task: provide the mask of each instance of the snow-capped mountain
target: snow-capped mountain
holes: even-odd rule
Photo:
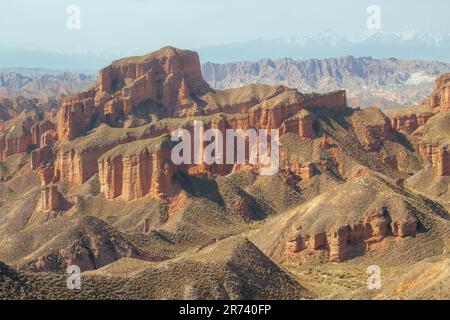
[[[370,56],[374,58],[386,58],[395,57],[399,59],[413,59],[436,60],[450,62],[450,32],[441,31],[433,32],[426,32],[408,31],[392,34],[386,34],[378,32],[365,34],[359,37],[344,37],[329,30],[316,35],[305,37],[291,37],[275,39],[260,39],[243,42],[238,42],[221,45],[211,46],[198,49],[203,62],[210,61],[219,63],[245,60],[252,61],[267,58],[275,59],[288,56],[295,59],[325,58],[350,55],[357,56]]]

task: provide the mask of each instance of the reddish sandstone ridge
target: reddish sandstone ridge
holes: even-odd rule
[[[421,106],[426,108],[426,110],[419,113],[414,111],[406,114],[397,114],[395,111],[391,117],[393,129],[403,133],[409,134],[425,125],[432,117],[441,112],[445,112],[450,110],[450,74],[444,74],[436,79],[434,91],[430,95],[427,103]]]
[[[446,176],[450,175],[450,158],[448,155],[448,146],[450,143],[446,137],[449,118],[448,112],[450,109],[450,74],[445,74],[436,79],[435,88],[429,99],[429,103],[425,106],[432,111],[425,111],[418,115],[414,113],[396,115],[392,116],[392,127],[397,131],[408,134],[412,134],[413,140],[416,144],[419,152],[427,162],[429,162],[435,169],[436,177]]]
[[[438,143],[424,142],[419,144],[419,151],[422,156],[429,161],[436,171],[436,177],[440,177],[449,175],[450,171],[446,169],[450,167],[450,160],[447,155],[447,148],[442,146]]]
[[[162,198],[174,191],[173,186],[172,177],[175,170],[173,165],[170,160],[170,136],[138,141],[124,145],[119,146],[104,154],[98,161],[100,185],[101,190],[109,200],[120,196],[127,201],[133,200],[144,196],[150,194],[156,198]]]
[[[337,91],[323,94],[319,94],[315,93],[306,95],[306,105],[323,107],[332,108],[346,107],[347,103],[346,90],[339,90]]]
[[[302,110],[294,116],[289,118],[284,121],[280,128],[280,135],[288,133],[296,133],[300,135],[300,137],[310,139],[315,137],[314,128],[313,129],[314,121],[314,116],[305,110]]]
[[[78,136],[91,125],[95,124],[95,120],[93,117],[100,113],[100,107],[96,108],[94,101],[95,96],[95,92],[93,89],[86,92],[75,95],[65,100],[57,115],[57,131],[60,142],[63,143],[72,140]]]
[[[68,205],[62,194],[58,191],[57,184],[59,177],[54,175],[56,174],[52,165],[43,166],[38,169],[38,175],[40,179],[41,189],[41,194],[37,210],[37,212],[43,211],[46,212],[51,212],[57,210],[62,210],[67,209]]]
[[[0,160],[4,160],[12,155],[28,151],[34,142],[32,131],[33,124],[37,122],[39,118],[36,113],[26,113],[24,112],[17,117],[2,123],[0,129]]]
[[[295,253],[301,254],[307,251],[327,250],[329,255],[328,260],[332,262],[341,262],[360,254],[368,248],[370,244],[380,242],[389,236],[398,237],[405,237],[414,234],[417,229],[417,220],[408,213],[405,203],[401,199],[396,199],[397,203],[379,207],[365,213],[360,222],[352,225],[347,224],[319,232],[315,233],[302,232],[302,229],[292,238],[286,248],[288,255]]]
[[[422,156],[429,161],[435,169],[436,177],[450,176],[450,154],[448,149],[448,145],[441,146],[437,143],[423,143],[419,145],[419,149]]]
[[[450,154],[447,148],[448,147],[444,147],[439,150],[437,162],[437,176],[440,177],[445,176],[449,176],[450,174]]]
[[[323,95],[314,94],[304,95],[295,90],[284,87],[273,88],[268,86],[250,87],[250,99],[245,102],[246,98],[230,101],[228,97],[241,95],[246,92],[247,88],[238,89],[221,92],[211,91],[201,77],[197,54],[166,47],[154,54],[142,57],[120,60],[101,71],[97,88],[66,102],[58,115],[58,135],[60,143],[73,139],[92,124],[92,116],[98,121],[109,122],[129,113],[134,106],[148,99],[154,100],[168,108],[171,114],[184,118],[190,114],[189,110],[207,116],[192,118],[187,117],[183,126],[192,133],[194,120],[204,121],[204,130],[214,127],[219,128],[223,134],[226,129],[281,129],[281,134],[292,132],[306,139],[314,137],[314,117],[303,109],[308,106],[333,108],[346,106],[345,90]],[[166,169],[158,168],[164,174],[156,174],[155,163],[167,163],[168,155],[153,154],[147,150],[140,153],[123,155],[118,150],[125,150],[131,141],[155,137],[159,134],[169,133],[178,128],[180,124],[163,121],[151,133],[138,138],[128,135],[110,142],[103,142],[98,146],[91,143],[92,148],[77,148],[80,138],[74,140],[73,148],[68,143],[57,155],[56,166],[61,178],[78,185],[84,182],[98,170],[101,183],[101,189],[109,200],[120,196],[126,200],[133,200],[149,194],[156,197],[162,197],[170,192],[172,175],[175,170],[169,165]],[[204,174],[208,172],[212,174],[229,173],[232,168],[225,166],[209,166],[193,165],[181,168],[191,174]],[[306,169],[296,170],[299,175],[307,178],[312,175],[310,167]],[[201,107],[194,102],[193,97],[201,98],[206,104]],[[93,163],[99,162],[98,169]],[[254,96],[252,90],[258,91]],[[138,141],[130,145],[142,143]],[[103,113],[97,113],[102,109]]]
[[[55,129],[54,123],[47,119],[47,115],[42,113],[24,111],[16,117],[5,121],[0,121],[0,160],[4,160],[10,156],[20,153],[27,152],[31,152],[34,148],[38,148],[43,145],[40,138],[48,132]]]
[[[445,74],[438,78],[436,81],[435,89],[431,96],[429,100],[430,106],[433,108],[438,108],[442,111],[446,111],[450,110],[450,74]]]
[[[391,121],[393,129],[397,130],[397,131],[406,133],[410,133],[414,131],[418,128],[426,124],[428,121],[434,114],[430,112],[424,112],[418,115],[413,113],[406,115],[399,115],[393,116]]]
[[[99,92],[110,94],[120,92],[120,94],[112,97],[117,107],[121,108],[126,115],[130,111],[132,107],[148,99],[154,100],[168,107],[176,110],[180,108],[189,108],[195,105],[190,96],[198,96],[208,91],[209,87],[202,77],[199,59],[197,53],[190,51],[176,49],[172,47],[166,47],[156,52],[142,57],[128,58],[116,61],[111,65],[106,68],[101,70],[99,76]]]
[[[61,178],[77,186],[83,183],[99,170],[95,164],[102,154],[119,145],[128,143],[132,141],[154,137],[171,132],[181,127],[188,129],[193,137],[193,126],[194,120],[203,121],[204,130],[211,128],[219,128],[223,135],[226,129],[241,129],[246,130],[250,128],[261,129],[281,128],[280,134],[285,134],[291,132],[298,134],[303,138],[314,138],[313,125],[314,119],[309,113],[302,109],[305,100],[301,94],[294,90],[286,88],[274,95],[268,97],[249,109],[247,113],[238,115],[232,114],[213,114],[209,116],[190,118],[184,118],[174,121],[166,121],[162,120],[159,124],[127,129],[113,128],[106,125],[101,126],[88,135],[65,143],[58,153],[55,167],[60,171]],[[209,168],[210,172],[215,173],[230,171],[225,168]],[[196,169],[191,167],[189,172],[194,173]],[[116,190],[111,193],[116,195]],[[206,172],[202,168],[201,172]],[[227,108],[219,108],[223,110]]]
[[[413,133],[413,137],[418,146],[419,151],[426,163],[430,163],[435,169],[436,177],[446,176],[450,175],[450,158],[448,155],[448,147],[450,144],[450,140],[448,139],[449,131],[448,123],[450,120],[450,112],[440,112],[435,115],[423,126],[419,128]]]
[[[212,91],[202,77],[197,53],[167,47],[147,56],[123,59],[116,61],[111,65],[100,71],[99,80],[97,87],[84,93],[73,96],[65,101],[58,115],[58,131],[59,138],[62,142],[71,140],[80,135],[86,130],[100,122],[106,122],[114,125],[123,121],[123,116],[129,114],[135,106],[149,100],[160,104],[166,107],[171,115],[178,117],[183,117],[197,115],[208,115],[220,112],[231,113],[249,113],[250,125],[258,127],[278,128],[287,116],[292,116],[304,106],[316,106],[333,108],[347,106],[345,91],[339,91],[326,94],[314,94],[302,95],[298,91],[279,86],[274,94],[259,99],[253,95],[246,103],[245,100],[222,104],[220,100],[223,93]],[[197,102],[204,99],[205,106]],[[279,99],[283,97],[288,99]]]
[[[41,190],[41,196],[39,206],[39,210],[46,211],[51,211],[59,209],[63,209],[62,208],[64,201],[64,199],[57,189],[57,185],[51,184],[47,186],[43,186]]]
[[[77,187],[99,172],[101,189],[108,199],[121,198],[128,201],[149,195],[160,199],[174,193],[172,177],[176,169],[202,176],[225,175],[246,165],[184,165],[176,167],[170,162],[170,150],[155,148],[152,141],[181,127],[193,134],[193,120],[203,121],[204,129],[217,128],[224,134],[227,129],[280,129],[280,135],[295,133],[302,139],[313,139],[317,136],[314,127],[316,120],[308,108],[341,108],[347,106],[345,90],[324,94],[303,94],[294,89],[281,86],[254,85],[241,88],[221,91],[212,90],[202,78],[199,57],[195,52],[167,47],[149,55],[118,60],[100,71],[98,84],[89,90],[71,96],[64,100],[56,116],[51,114],[33,118],[16,125],[2,125],[0,140],[0,160],[16,153],[34,150],[31,155],[31,166],[33,170],[42,170],[54,178],[42,184],[40,209],[44,211],[62,209],[64,201],[56,186],[62,181]],[[149,101],[165,111],[150,123],[129,121],[134,115],[133,108]],[[308,181],[313,175],[313,163],[296,163],[290,173]],[[255,166],[251,170],[257,171],[259,167]],[[222,150],[225,159],[227,150]]]
[[[58,135],[62,142],[71,140],[80,135],[97,121],[108,121],[114,124],[123,115],[129,114],[133,107],[145,101],[150,100],[162,104],[176,116],[184,116],[190,113],[194,114],[197,104],[192,99],[207,92],[210,88],[201,76],[199,59],[196,52],[181,50],[170,47],[166,47],[156,52],[146,56],[123,59],[114,62],[109,66],[101,70],[99,74],[99,83],[95,88],[66,100],[58,115]]]

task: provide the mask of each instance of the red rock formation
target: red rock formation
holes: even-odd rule
[[[47,212],[58,210],[62,210],[67,209],[68,203],[61,194],[58,190],[56,183],[59,181],[59,177],[55,173],[55,169],[51,164],[46,166],[42,166],[38,169],[37,173],[39,177],[41,186],[41,193],[39,203],[37,209],[37,213],[42,211]]]
[[[65,203],[65,201],[63,197],[59,192],[57,189],[57,185],[51,184],[50,185],[42,187],[41,189],[41,193],[39,205],[38,210],[41,211],[52,211],[57,210],[62,208]]]
[[[392,123],[392,128],[400,132],[408,131],[412,131],[416,130],[419,126],[417,116],[414,114],[409,114],[409,115],[393,117],[391,121]]]
[[[311,94],[306,96],[305,100],[304,105],[309,106],[314,106],[332,108],[339,108],[347,106],[346,91],[344,90],[339,90],[339,91],[323,94]]]
[[[39,147],[39,146],[43,146],[43,144],[41,144],[41,137],[47,132],[56,130],[56,128],[55,124],[48,120],[46,120],[36,123],[31,127],[32,139],[33,144]]]
[[[152,179],[151,174],[151,158],[148,150],[145,150],[140,153],[121,156],[120,157],[122,161],[121,165],[123,169],[122,174],[122,188],[121,193],[124,200],[128,201],[140,198],[149,193],[150,189],[150,183]]]
[[[447,148],[445,147],[440,149],[439,150],[436,166],[437,168],[437,176],[440,177],[445,176],[449,176],[450,174],[450,155]]]
[[[323,135],[321,139],[320,146],[323,149],[329,149],[331,145],[330,139],[326,134],[324,135]]]
[[[313,117],[310,115],[305,115],[305,116],[299,119],[299,135],[303,138],[313,138],[314,136],[313,123]]]
[[[94,116],[99,112],[100,107],[97,108],[94,103],[95,91],[91,89],[90,91],[73,96],[64,101],[57,115],[57,129],[58,137],[61,143],[64,143],[81,135],[94,120]]]
[[[297,114],[293,117],[287,119],[283,121],[282,125],[280,127],[280,135],[283,135],[287,133],[295,133],[299,134],[301,138],[309,139],[314,138],[314,128],[313,130],[314,121],[313,116],[309,113],[303,110]]]
[[[436,144],[426,143],[420,143],[419,146],[419,153],[424,157],[430,161],[434,164],[437,163],[438,146],[437,142]]]
[[[311,162],[301,163],[295,159],[291,158],[283,159],[285,155],[283,151],[281,152],[282,162],[283,163],[285,164],[280,168],[285,171],[290,175],[291,174],[292,174],[304,181],[308,181],[313,177],[315,176],[314,169],[314,164]]]
[[[24,125],[18,124],[12,128],[7,134],[0,135],[0,160],[3,160],[12,155],[24,152],[26,152],[33,143],[32,136],[31,132]]]
[[[450,74],[446,74],[436,79],[435,89],[431,96],[429,100],[430,106],[433,108],[438,108],[442,111],[446,111],[450,110]]]
[[[324,107],[338,107],[347,106],[345,90],[327,94],[311,94],[306,96],[295,90],[280,86],[274,89],[260,88],[262,93],[256,97],[252,96],[246,101],[238,101],[216,106],[215,94],[202,78],[198,54],[168,47],[147,56],[119,60],[100,71],[98,85],[89,91],[74,95],[65,100],[57,115],[56,134],[50,122],[43,122],[33,127],[32,140],[42,147],[33,153],[32,167],[37,168],[45,163],[45,158],[53,156],[49,150],[56,150],[55,173],[62,179],[74,185],[79,185],[85,182],[98,171],[101,182],[101,189],[109,200],[120,196],[126,200],[132,200],[151,194],[157,197],[163,197],[171,192],[173,167],[168,162],[168,155],[163,152],[151,152],[147,149],[140,149],[143,153],[127,152],[117,154],[113,157],[103,156],[112,150],[136,140],[151,138],[177,129],[177,123],[167,122],[149,129],[147,134],[125,133],[119,138],[109,139],[109,133],[105,132],[105,142],[101,133],[91,137],[83,137],[88,130],[106,122],[113,126],[123,126],[124,121],[134,106],[149,100],[163,105],[173,117],[183,117],[200,114],[211,115],[218,112],[225,112],[218,124],[214,118],[205,121],[205,129],[219,125],[222,132],[227,128],[238,129],[282,129],[281,134],[290,132],[298,134],[306,140],[314,137],[314,118],[303,108],[307,106]],[[227,174],[232,170],[232,166],[219,166],[193,165],[179,168],[188,172],[198,174]],[[305,168],[300,166],[297,174],[305,179],[309,179],[313,175],[310,165]],[[203,96],[213,97],[209,103],[197,105]],[[188,123],[184,126],[191,131],[193,123]],[[56,147],[51,148],[56,141]]]
[[[99,74],[99,82],[97,87],[85,93],[76,95],[66,100],[58,115],[58,136],[62,142],[71,140],[78,136],[92,124],[93,120],[100,121],[106,120],[114,122],[121,116],[129,113],[133,107],[147,100],[153,100],[165,106],[178,116],[185,116],[190,108],[195,108],[196,104],[192,98],[207,92],[209,87],[202,77],[198,55],[194,52],[181,50],[170,47],[166,47],[152,54],[145,56],[115,61],[109,66],[101,70]]]
[[[181,88],[182,95],[186,96],[187,91],[193,94],[200,94],[208,90],[210,86],[202,79],[200,64],[198,56],[195,52],[176,49],[172,47],[166,47],[149,55],[135,58],[124,59],[116,61],[111,65],[101,70],[99,76],[99,88],[101,92],[105,92],[111,94],[123,88],[128,90],[130,95],[124,94],[129,97],[134,96],[138,102],[150,98],[160,102],[165,105],[170,106],[177,102]],[[133,83],[138,79],[140,80],[145,79],[142,83]],[[145,87],[148,90],[140,90]]]
[[[114,199],[122,194],[122,186],[123,172],[122,157],[118,156],[112,159],[113,158],[104,157],[98,162],[99,168],[99,178],[100,182],[101,190],[105,195],[107,199]]]
[[[417,120],[418,124],[419,127],[425,125],[428,121],[434,114],[429,112],[424,112],[417,116]]]
[[[28,151],[33,146],[33,139],[31,131],[32,126],[39,121],[39,116],[33,112],[23,112],[16,117],[3,122],[0,121],[0,160],[3,160],[12,155]]]
[[[55,175],[55,171],[53,166],[49,165],[48,166],[44,166],[40,167],[37,171],[37,174],[40,180],[40,184],[41,186],[45,186],[58,181],[57,177]]]
[[[254,128],[277,129],[282,125],[283,121],[293,116],[302,109],[303,95],[294,93],[291,100],[277,99],[269,99],[250,109],[248,113],[248,122],[249,126]],[[290,93],[286,93],[279,96],[282,97]]]
[[[102,154],[106,150],[98,149],[94,149],[86,151],[81,151],[79,152],[72,149],[67,152],[62,151],[58,154],[56,162],[56,168],[60,173],[61,179],[66,181],[74,185],[80,185],[82,184],[98,171],[97,165],[96,164],[97,160]]]
[[[117,147],[106,153],[98,160],[100,185],[102,191],[108,199],[113,199],[120,196],[127,201],[137,199],[149,194],[157,198],[163,198],[173,192],[173,186],[172,179],[174,171],[174,167],[171,163],[170,158],[170,149],[167,148],[167,136],[163,140],[160,138],[136,141],[127,145]]]
[[[330,262],[341,262],[358,255],[373,243],[377,243],[390,236],[402,238],[414,234],[417,230],[418,223],[416,218],[407,213],[407,209],[404,202],[398,202],[385,207],[381,207],[373,211],[370,211],[363,216],[364,221],[351,225],[343,225],[333,230],[311,234],[303,232],[301,226],[294,234],[290,241],[286,245],[284,253],[286,257],[291,257],[295,254],[302,254],[306,251],[306,255],[316,252],[325,251]],[[388,210],[394,212],[394,218],[387,214]]]
[[[97,88],[82,95],[75,96],[67,100],[58,115],[58,135],[62,141],[72,140],[86,130],[93,121],[108,121],[115,124],[124,115],[128,114],[134,106],[148,100],[156,101],[167,107],[173,115],[183,117],[188,115],[209,114],[222,111],[248,113],[248,125],[257,128],[279,128],[284,120],[294,115],[305,106],[332,107],[341,107],[347,104],[345,91],[340,91],[328,94],[313,94],[305,96],[295,90],[284,87],[279,87],[272,96],[267,97],[264,102],[253,101],[218,107],[200,109],[194,98],[199,97],[210,90],[202,78],[197,54],[190,51],[184,51],[168,47],[150,55],[141,57],[119,60],[101,71]],[[310,119],[306,118],[301,126],[302,134],[308,137],[311,133]]]
[[[307,181],[314,177],[314,165],[312,162],[308,162],[301,167],[300,172],[301,179]]]
[[[53,161],[53,150],[50,146],[46,145],[36,150],[34,150],[31,154],[31,166],[32,170],[34,170],[47,163],[49,163]]]
[[[393,129],[402,132],[406,132],[406,133],[414,131],[428,122],[428,120],[435,114],[428,112],[424,112],[417,116],[414,114],[403,115],[399,115],[392,117],[391,121]]]
[[[53,146],[54,144],[57,140],[57,134],[55,131],[51,130],[47,131],[41,135],[40,146]]]
[[[436,177],[449,176],[450,174],[450,157],[447,146],[441,146],[437,143],[419,143],[419,151],[422,156],[426,159],[431,162],[432,166],[436,168]]]

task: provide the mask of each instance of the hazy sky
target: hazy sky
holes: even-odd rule
[[[414,29],[420,31],[444,30],[450,32],[450,1],[446,0],[281,0],[274,1],[256,0],[71,0],[1,0],[0,5],[0,46],[34,47],[55,50],[119,51],[149,51],[168,44],[184,48],[197,48],[213,44],[218,44],[262,38],[271,38],[310,35],[326,30],[331,30],[342,35],[359,35],[366,32],[367,6],[375,4],[381,8],[382,32],[391,33]],[[66,26],[68,15],[65,11],[69,5],[78,5],[81,10],[81,30],[69,30]]]

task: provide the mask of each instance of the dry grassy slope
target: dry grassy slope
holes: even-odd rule
[[[16,233],[7,235],[2,239],[3,249],[1,253],[2,259],[8,261],[14,265],[19,265],[22,269],[44,271],[55,271],[62,270],[72,263],[79,264],[82,269],[97,268],[112,262],[123,256],[130,256],[143,257],[142,253],[120,233],[109,226],[103,221],[93,217],[83,216],[77,218],[63,217],[52,219],[43,224],[29,225],[24,229]]]
[[[425,160],[425,168],[418,171],[405,181],[405,185],[416,192],[437,200],[441,203],[448,209],[450,209],[450,191],[449,193],[450,178],[446,176],[440,177],[436,176],[436,167],[432,166],[429,160]],[[411,140],[425,144],[430,144],[434,146],[444,147],[450,143],[450,132],[448,124],[450,120],[450,113],[446,112],[435,114],[425,125],[423,125],[413,132]]]
[[[8,178],[6,182],[0,182],[0,241],[9,234],[13,234],[25,228],[37,205],[39,197],[39,181],[35,174],[30,171],[30,158],[28,154],[23,153],[12,156],[1,162],[7,173]]]
[[[385,113],[391,118],[397,116],[401,116],[414,114],[418,115],[429,112],[433,113],[436,111],[432,109],[429,102],[426,98],[424,101],[414,106],[403,108],[391,110]]]
[[[254,104],[271,96],[276,95],[278,91],[278,87],[266,85],[255,85],[251,84],[240,88],[238,88],[223,90],[211,91],[202,96],[201,99],[209,105],[215,105],[225,109],[227,105],[228,106],[239,104],[246,105],[250,105]]]
[[[438,114],[434,116],[424,125],[417,129],[414,133],[414,135],[420,137],[421,143],[435,143],[444,146],[450,143],[450,130],[449,126],[450,118],[450,112],[444,112]]]
[[[82,277],[82,291],[71,291],[66,288],[66,275],[53,273],[41,274],[22,274],[20,282],[13,277],[9,284],[0,285],[5,291],[10,287],[21,285],[26,288],[26,297],[41,299],[59,299],[63,298],[72,299],[148,299],[294,299],[313,298],[312,294],[296,282],[293,278],[260,252],[252,243],[238,236],[219,242],[198,252],[188,253],[175,259],[163,262],[146,262],[130,259],[122,259],[101,269],[84,273]],[[1,299],[7,296],[8,292],[0,296]]]
[[[68,193],[68,197],[75,195],[82,199],[78,205],[79,214],[93,215],[100,218],[109,223],[115,228],[130,235],[137,245],[156,255],[160,249],[167,254],[179,252],[189,246],[204,246],[217,239],[221,239],[238,234],[248,229],[247,221],[263,219],[269,214],[280,213],[304,200],[293,188],[283,185],[280,176],[266,177],[257,177],[250,173],[238,173],[223,177],[212,179],[194,177],[178,172],[175,179],[182,189],[180,205],[174,211],[161,201],[147,197],[128,203],[124,202],[120,199],[108,201],[100,194],[91,194],[92,186],[97,178],[96,175],[81,187]],[[151,235],[141,235],[145,218],[148,219],[151,228],[162,235],[167,241],[154,241]],[[235,205],[244,200],[250,209],[250,217],[241,216]]]
[[[349,108],[333,110],[322,108],[313,108],[310,110],[317,118],[319,123],[317,130],[332,137],[339,147],[348,158],[362,165],[367,167],[371,170],[379,172],[393,178],[404,178],[408,176],[404,173],[414,172],[422,168],[421,159],[414,147],[405,136],[397,132],[393,132],[391,139],[384,139],[379,152],[367,152],[362,144],[366,137],[361,134],[366,131],[362,129],[370,125],[379,125],[385,116],[379,110],[372,108],[362,110]],[[399,165],[400,172],[394,169],[389,165],[383,162],[381,158],[396,155]]]
[[[26,285],[25,280],[16,270],[0,261],[0,299],[11,299],[26,298],[28,294],[26,290]]]
[[[409,188],[417,193],[423,194],[432,199],[434,199],[440,203],[448,210],[450,210],[450,191],[449,187],[450,183],[450,177],[446,176],[442,177],[435,177],[436,169],[432,167],[428,167],[420,171],[405,181],[405,185]]]
[[[373,299],[429,299],[450,300],[450,258],[447,256],[424,260],[413,265],[405,274],[397,278],[393,278],[385,282],[385,286],[381,293],[375,295]]]
[[[381,272],[381,288],[376,290],[367,290],[367,281],[366,266],[353,262],[329,268],[325,272],[343,280],[346,286],[335,287],[334,294],[328,298],[374,299],[383,300],[389,299],[400,300],[448,300],[450,297],[449,285],[450,277],[449,271],[450,267],[448,254],[427,258],[419,262],[398,267],[382,267]],[[317,269],[315,270],[308,270],[308,278],[312,275],[324,274],[324,270]],[[305,275],[299,277],[303,279]],[[325,285],[330,285],[330,281]],[[353,278],[348,277],[350,274]]]
[[[414,241],[417,250],[408,259],[413,261],[424,257],[443,253],[450,248],[450,239],[445,238],[450,226],[449,216],[445,209],[439,204],[419,195],[407,191],[389,183],[386,179],[378,175],[369,174],[369,175],[339,185],[282,215],[269,218],[263,227],[250,238],[269,256],[275,256],[283,239],[293,226],[297,225],[301,220],[302,229],[306,232],[316,233],[332,229],[345,224],[353,225],[359,222],[363,213],[371,209],[371,205],[375,205],[380,198],[401,198],[413,207],[414,214],[420,222],[419,233]],[[394,262],[397,255],[406,253],[400,251],[391,255]],[[412,253],[410,248],[407,253]],[[396,262],[404,262],[403,259]]]
[[[263,226],[251,232],[249,238],[264,252],[278,262],[285,258],[282,254],[286,238],[295,226],[302,225],[302,229],[315,230],[333,228],[333,225],[353,224],[358,222],[359,215],[370,208],[370,204],[380,197],[400,197],[411,206],[420,226],[419,231],[415,236],[398,239],[388,238],[378,245],[373,245],[362,255],[338,264],[320,263],[313,257],[302,264],[294,262],[286,262],[285,266],[294,274],[301,283],[321,298],[358,298],[362,299],[373,298],[378,294],[377,298],[428,298],[445,297],[449,294],[444,284],[448,282],[448,272],[444,270],[448,263],[437,263],[436,267],[422,262],[450,253],[450,222],[448,214],[439,204],[419,195],[397,187],[378,174],[347,182],[282,215],[269,218]],[[380,265],[385,283],[395,283],[399,289],[389,289],[395,286],[387,287],[381,291],[366,291],[366,270],[369,265]],[[424,283],[425,276],[420,278],[421,270],[431,269],[429,278],[434,281],[421,291],[414,289],[421,287],[412,284],[416,276]],[[403,284],[397,279],[411,279],[407,284]],[[439,292],[433,292],[432,288],[440,288]],[[354,188],[355,184],[360,184],[360,188]]]

